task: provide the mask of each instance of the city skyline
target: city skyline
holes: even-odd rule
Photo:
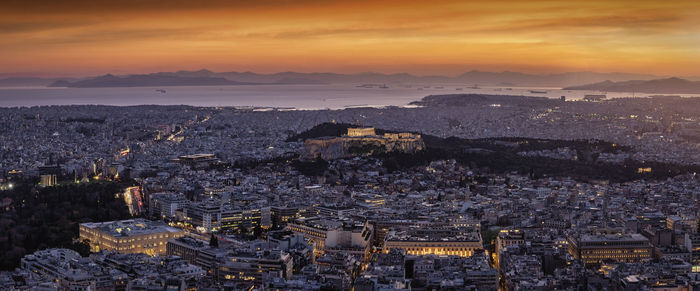
[[[395,291],[426,290],[700,290],[700,1],[410,0],[261,0],[257,1],[225,0],[100,0],[30,1],[0,0],[0,199],[0,290],[184,290]]]

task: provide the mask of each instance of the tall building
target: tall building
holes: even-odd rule
[[[149,213],[150,217],[167,218],[171,218],[175,216],[175,211],[183,208],[187,206],[189,202],[183,194],[179,193],[155,193],[150,195],[150,202]]]
[[[349,254],[360,260],[368,260],[374,231],[373,226],[368,223],[361,223],[357,224],[315,217],[307,219],[299,219],[293,223],[289,223],[286,229],[298,234],[302,235],[306,238],[312,240],[315,244],[314,252],[318,255],[326,253],[344,252]]]
[[[221,227],[220,223],[221,219],[221,206],[219,202],[212,199],[206,201],[195,203],[190,203],[185,209],[186,222],[197,229],[198,231],[205,232],[209,232],[218,231]]]
[[[297,217],[298,209],[294,207],[273,206],[271,209],[271,221],[272,225],[277,226],[283,226],[290,222],[294,221]]]
[[[649,239],[640,234],[630,234],[594,235],[586,234],[578,238],[570,236],[568,239],[569,247],[569,253],[577,259],[581,260],[586,266],[597,265],[601,264],[603,260],[609,260],[621,262],[638,262],[652,257],[652,248]]]
[[[678,230],[691,233],[698,233],[698,225],[699,221],[695,216],[691,215],[669,215],[666,220],[667,224],[667,228],[673,230]]]
[[[177,256],[189,262],[189,263],[196,264],[199,253],[211,247],[206,243],[206,242],[189,237],[181,237],[179,238],[171,239],[167,241],[166,248],[166,254],[169,256]]]
[[[254,230],[259,227],[265,229],[270,228],[272,224],[271,212],[270,207],[254,208],[240,208],[222,207],[220,217],[220,229],[225,232],[229,232],[237,233],[242,231],[249,232]]]
[[[183,237],[185,232],[176,228],[170,227],[164,223],[138,218],[135,219],[96,223],[83,223],[79,225],[79,236],[81,241],[88,240],[92,251],[97,252],[104,250],[113,250],[122,253],[142,253],[150,255],[162,255],[166,253],[166,244],[169,239]]]
[[[513,245],[519,245],[525,243],[525,234],[522,230],[512,229],[510,230],[501,230],[498,234],[496,239],[495,250],[495,264],[500,271],[500,263],[501,251],[507,247]]]
[[[269,250],[253,252],[248,250],[239,250],[231,252],[224,258],[220,261],[217,272],[218,276],[218,280],[224,282],[228,281],[237,282],[252,282],[259,287],[272,278],[278,278],[291,279],[293,268],[293,260],[290,254],[283,251],[275,250]]]
[[[693,272],[700,273],[700,233],[693,233],[688,235],[687,244],[691,252],[692,260],[691,258],[692,270]]]

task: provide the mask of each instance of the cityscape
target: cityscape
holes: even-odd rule
[[[696,59],[698,44],[676,35],[699,36],[698,3],[605,3],[498,2],[378,3],[262,1],[258,3],[127,1],[121,4],[72,0],[65,3],[0,3],[1,36],[0,61],[8,65],[0,68],[0,290],[79,291],[351,290],[358,291],[438,290],[621,290],[700,291],[700,66]],[[616,49],[617,44],[638,41],[638,50]],[[161,41],[170,51],[152,50],[151,41]],[[643,37],[677,44],[673,50]],[[433,50],[423,45],[430,40],[444,46]],[[29,46],[45,45],[46,55]],[[474,45],[464,49],[456,38]]]

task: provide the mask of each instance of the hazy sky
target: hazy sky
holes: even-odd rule
[[[40,76],[115,73],[134,73],[206,68],[217,71],[240,71],[273,72],[281,71],[386,72],[408,72],[418,74],[456,74],[473,69],[490,71],[511,70],[539,73],[588,70],[606,72],[617,71],[674,75],[700,75],[700,1],[479,1],[218,1],[146,0],[92,1],[73,0],[53,1],[1,0],[0,5],[0,76],[15,73]]]

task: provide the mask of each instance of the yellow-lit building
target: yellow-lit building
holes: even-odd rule
[[[219,282],[253,282],[255,286],[259,287],[264,286],[265,281],[273,278],[278,278],[291,279],[293,268],[293,259],[291,255],[283,251],[250,252],[249,250],[237,250],[230,253],[218,264],[217,272]]]
[[[620,262],[639,262],[645,259],[650,259],[652,256],[652,247],[648,239],[640,234],[623,234],[601,235],[587,235],[589,234],[578,237],[568,237],[570,254],[576,258],[581,260],[586,266],[591,266],[600,265],[603,260],[610,260]]]
[[[365,128],[348,128],[347,136],[354,137],[371,136],[376,135],[375,133],[375,129],[372,127],[367,127]]]
[[[386,133],[383,135],[376,135],[374,128],[348,128],[347,134],[340,137],[324,137],[305,140],[306,154],[311,158],[319,157],[325,159],[334,159],[344,157],[350,157],[360,155],[368,155],[394,151],[410,153],[419,151],[424,149],[425,145],[420,134],[406,133]]]
[[[500,231],[496,239],[495,248],[494,260],[497,267],[500,271],[500,261],[501,251],[507,247],[513,245],[520,245],[525,243],[525,233],[518,229],[505,229]]]
[[[121,253],[142,253],[150,255],[162,255],[166,254],[167,240],[185,236],[185,232],[179,229],[171,227],[163,223],[139,218],[135,219],[97,223],[83,223],[79,225],[79,233],[81,241],[88,240],[92,251],[97,252],[103,250],[112,250]]]
[[[43,187],[48,187],[53,186],[57,184],[57,175],[55,174],[45,174],[40,176],[40,185]]]
[[[468,228],[436,229],[431,229],[419,228],[417,229],[398,231],[392,231],[388,233],[385,239],[383,248],[385,253],[389,253],[391,249],[404,249],[408,255],[426,255],[430,254],[441,255],[454,255],[464,257],[468,257],[473,255],[475,251],[483,249],[482,239],[478,229]]]

